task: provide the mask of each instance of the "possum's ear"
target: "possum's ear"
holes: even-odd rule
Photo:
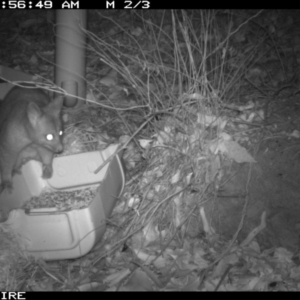
[[[37,104],[33,102],[31,102],[28,104],[27,111],[28,118],[30,122],[34,127],[36,125],[38,120],[43,114],[43,113]]]
[[[59,96],[55,98],[49,103],[48,108],[54,111],[55,111],[55,110],[59,112],[61,110],[63,103],[63,98],[64,100],[63,96]]]

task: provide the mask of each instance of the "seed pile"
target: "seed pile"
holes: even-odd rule
[[[60,211],[62,210],[64,211],[69,210],[80,209],[88,207],[91,202],[95,196],[96,188],[89,188],[81,189],[73,191],[58,191],[52,192],[54,191],[48,188],[44,189],[40,196],[36,197],[32,197],[29,201],[24,204],[23,209],[26,211],[38,208],[55,208]]]

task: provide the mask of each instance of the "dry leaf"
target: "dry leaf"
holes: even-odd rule
[[[252,163],[256,162],[254,159],[248,152],[244,147],[240,146],[237,142],[233,141],[224,141],[224,144],[226,148],[227,152],[227,156],[232,159],[238,163],[242,163],[247,162]]]

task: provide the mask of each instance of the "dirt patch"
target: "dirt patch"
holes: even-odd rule
[[[229,171],[226,175],[227,180],[221,188],[214,202],[212,221],[218,232],[226,237],[231,238],[236,230],[241,219],[242,211],[247,194],[249,198],[247,212],[244,225],[238,237],[239,241],[243,240],[249,232],[259,225],[263,211],[267,212],[267,228],[256,236],[262,249],[281,246],[295,252],[299,247],[300,221],[300,143],[299,139],[289,136],[300,127],[299,106],[299,97],[286,100],[274,99],[270,104],[272,111],[268,119],[269,126],[261,127],[261,137],[255,157],[257,163],[252,165],[251,171],[249,164],[242,165],[234,164],[228,167]]]

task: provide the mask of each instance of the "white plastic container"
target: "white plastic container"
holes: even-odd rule
[[[47,180],[41,178],[42,171],[41,163],[32,160],[22,167],[22,174],[15,175],[13,179],[14,189],[12,195],[5,191],[0,195],[0,210],[10,212],[8,219],[4,222],[5,226],[9,226],[18,237],[21,247],[30,255],[47,260],[66,259],[76,258],[86,254],[101,240],[106,228],[106,220],[110,215],[116,203],[124,188],[125,182],[125,176],[121,161],[118,154],[95,175],[94,171],[105,161],[116,152],[118,145],[112,145],[105,150],[84,153],[62,157],[58,157],[53,160],[53,177]],[[96,195],[87,208],[67,211],[58,211],[54,208],[31,209],[27,214],[20,207],[33,196],[38,196],[44,187],[49,187],[55,191],[68,191],[98,186]]]

